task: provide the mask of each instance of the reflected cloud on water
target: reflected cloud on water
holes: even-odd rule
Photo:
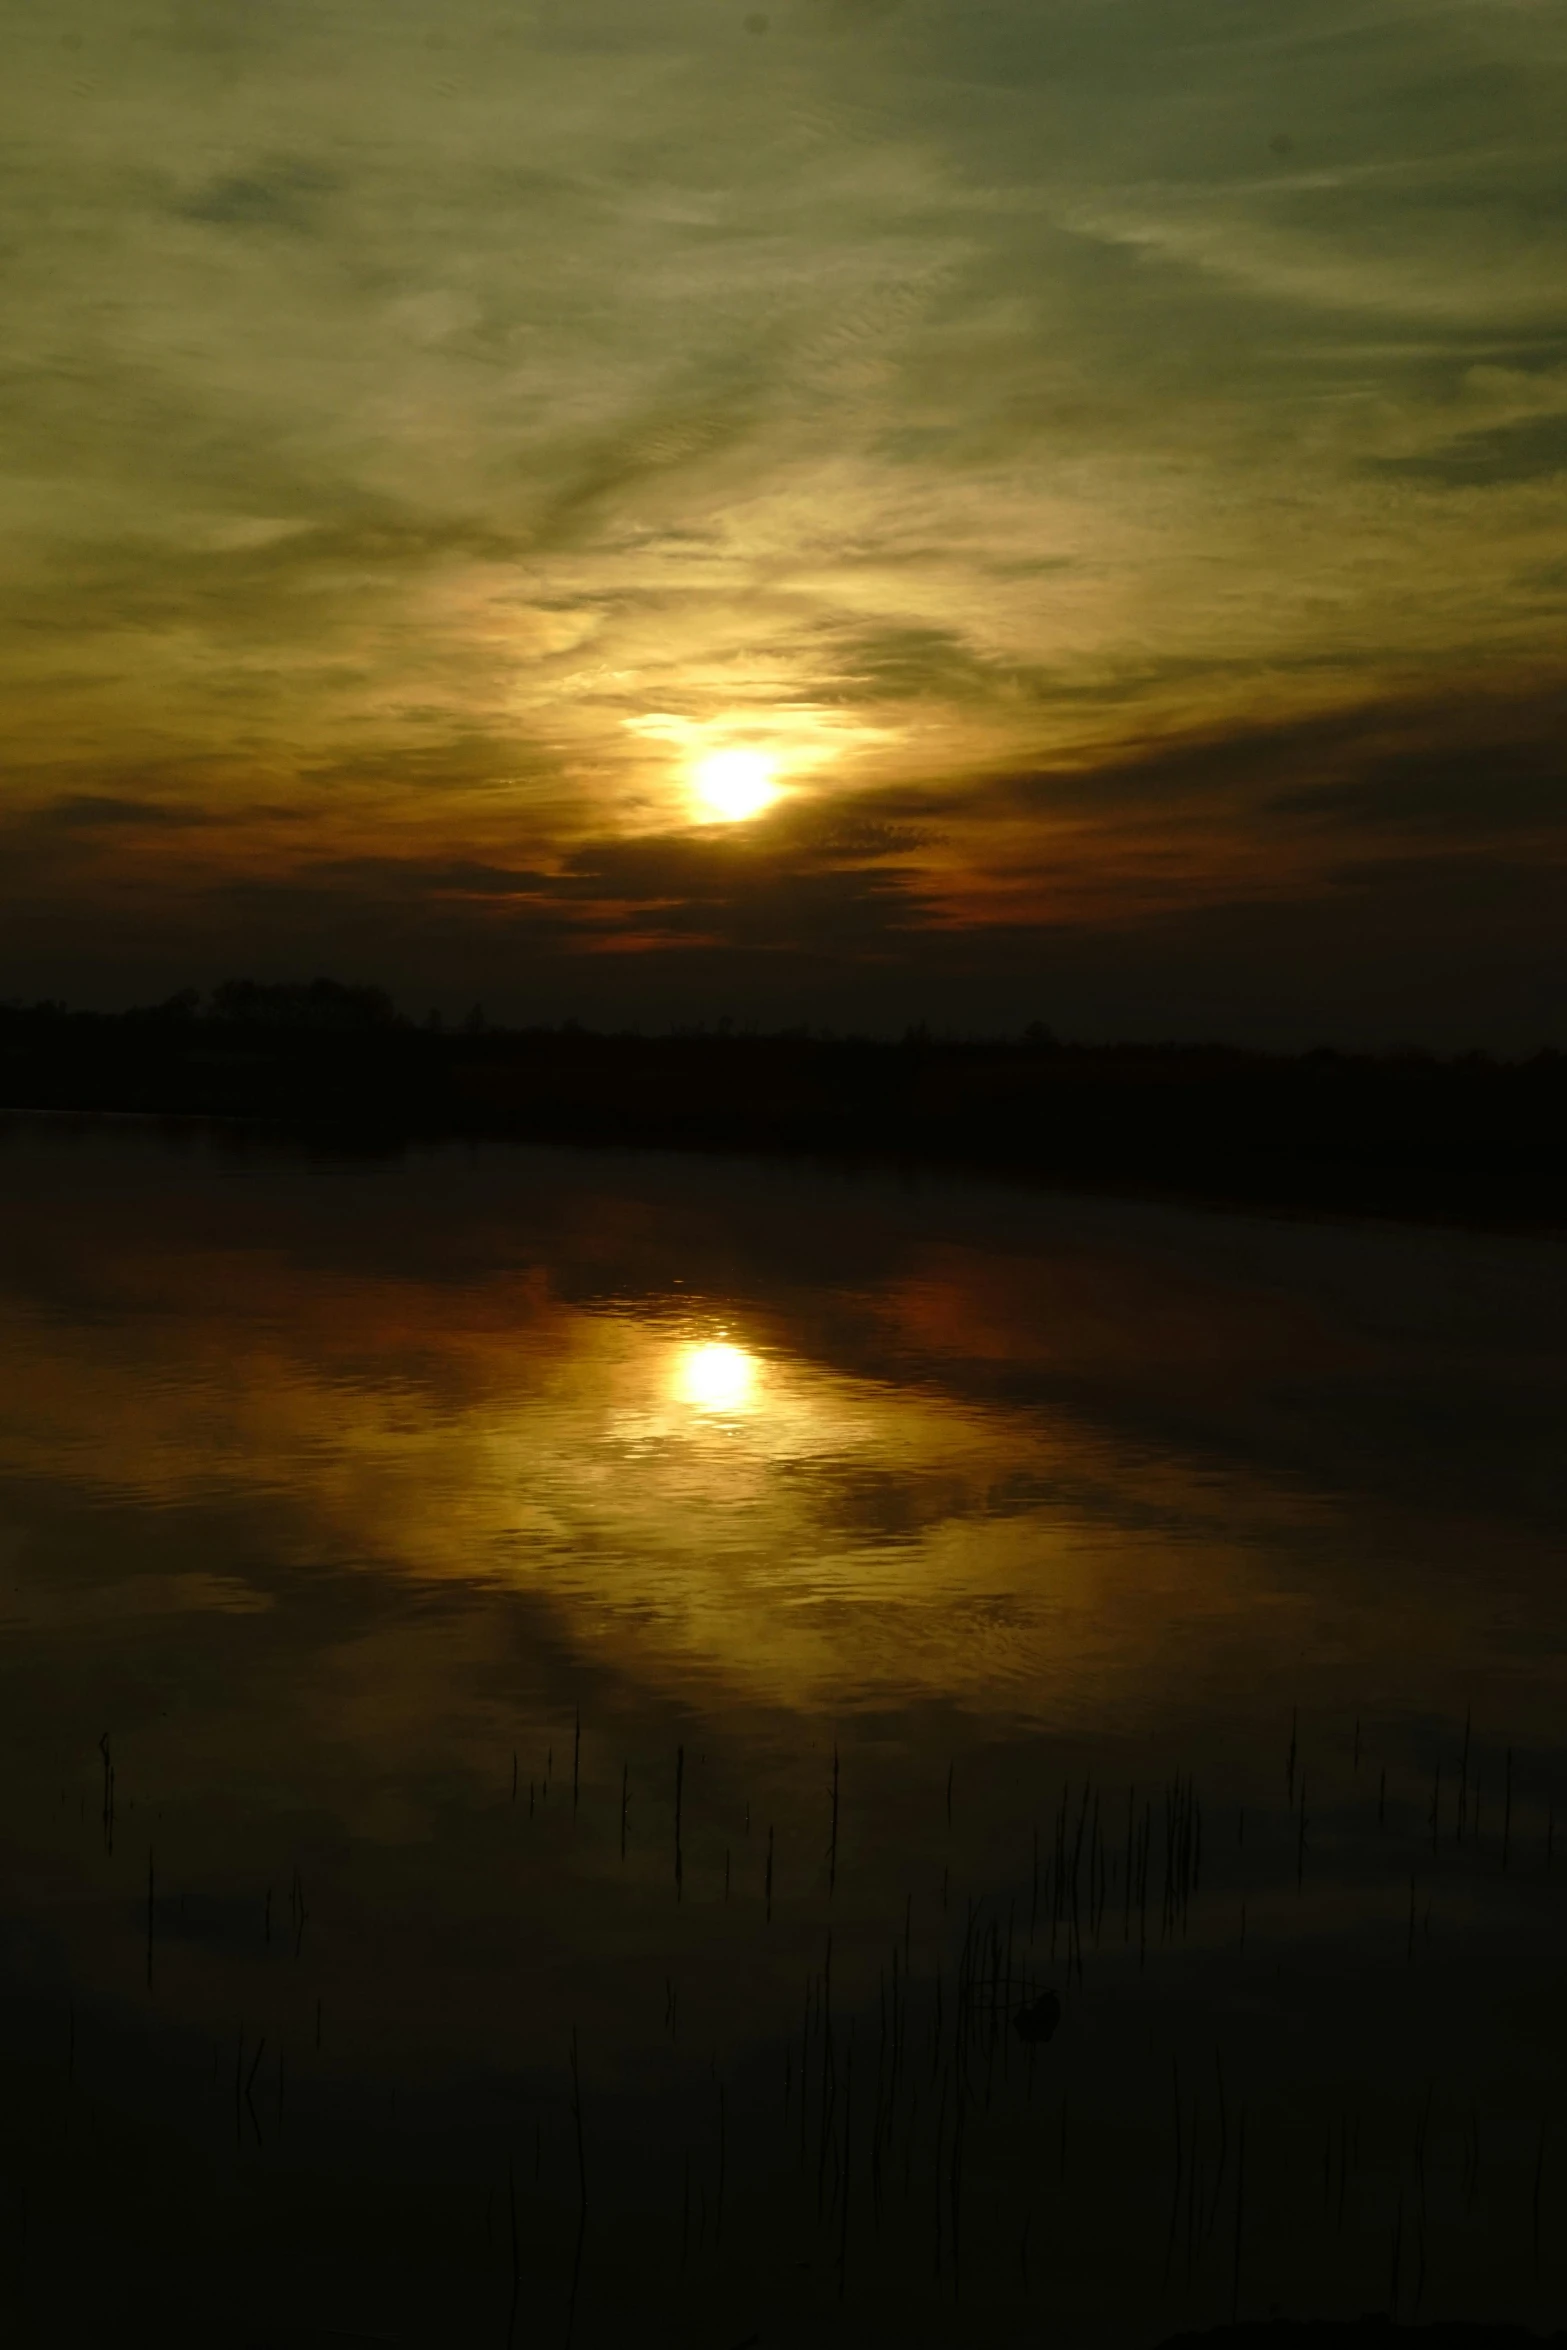
[[[299,1560],[536,1594],[564,1637],[656,1684],[694,1672],[777,1706],[888,1704],[931,1695],[976,1703],[1084,1703],[1109,1666],[1134,1680],[1154,1669],[1170,1626],[1237,1611],[1255,1575],[1257,1540],[1313,1523],[1313,1505],[1242,1471],[1213,1477],[1063,1409],[1004,1403],[846,1369],[789,1346],[785,1316],[764,1310],[754,1331],[734,1302],[573,1304],[536,1280],[474,1295],[269,1267],[182,1262],[174,1254],[160,1319],[44,1314],[10,1326],[4,1359],[20,1367],[0,1451],[10,1468],[162,1516],[171,1550],[194,1509],[237,1508]]]
[[[235,1516],[257,1605],[268,1603],[268,1550],[291,1566],[527,1596],[566,1646],[665,1692],[689,1677],[803,1710],[939,1700],[1063,1720],[1244,1700],[1354,1646],[1366,1674],[1467,1674],[1486,1610],[1463,1559],[1478,1526],[1492,1557],[1533,1578],[1548,1554],[1515,1509],[1539,1488],[1553,1256],[1538,1251],[1528,1313],[1504,1260],[1491,1322],[1450,1304],[1453,1242],[1329,1237],[1055,1205],[999,1212],[960,1190],[902,1221],[839,1191],[818,1199],[802,1265],[798,1199],[775,1177],[496,1155],[461,1174],[447,1163],[306,1177],[285,1162],[240,1180],[213,1161],[171,1163],[143,1138],[101,1139],[95,1170],[37,1134],[7,1155],[17,1247],[0,1266],[0,1470],[159,1525],[159,1613],[199,1518],[189,1604],[234,1605],[233,1569],[212,1581],[209,1514]],[[58,1613],[58,1592],[30,1584],[24,1556],[7,1568],[13,1614]],[[1480,1495],[1465,1489],[1502,1443],[1517,1463]],[[115,1574],[109,1545],[76,1561],[83,1582]],[[1464,1439],[1428,1444],[1436,1416]]]

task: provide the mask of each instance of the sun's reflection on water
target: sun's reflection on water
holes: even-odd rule
[[[628,1687],[722,1686],[781,1708],[938,1701],[985,1711],[1036,1708],[1057,1722],[1111,1705],[1144,1712],[1271,1649],[1280,1621],[1324,1604],[1322,1556],[1337,1513],[1332,1494],[1269,1469],[1269,1421],[1250,1427],[1246,1395],[1278,1379],[1347,1377],[1355,1362],[1291,1292],[1282,1303],[1181,1271],[1165,1279],[1108,1246],[1086,1266],[1042,1229],[1035,1258],[919,1237],[872,1277],[784,1279],[664,1229],[662,1206],[625,1265],[598,1262],[620,1227],[613,1197],[577,1205],[594,1244],[580,1264],[560,1235],[519,1269],[498,1244],[455,1272],[253,1244],[248,1196],[203,1239],[166,1225],[161,1190],[154,1208],[61,1224],[59,1288],[46,1293],[20,1264],[0,1284],[0,1473],[128,1514],[155,1551],[159,1582],[93,1604],[168,1609],[172,1565],[190,1552],[178,1589],[193,1612],[234,1604],[207,1579],[215,1512],[256,1567],[251,1604],[271,1605],[271,1557],[452,1592],[452,1604],[530,1609],[572,1648],[614,1665]],[[1168,1400],[1194,1364],[1249,1441],[1187,1443],[1170,1426]],[[0,1606],[30,1621],[60,1604],[48,1580],[24,1575],[0,1528]]]
[[[724,1337],[681,1344],[675,1367],[675,1389],[678,1397],[699,1413],[715,1416],[739,1416],[754,1411],[759,1400],[760,1365],[756,1356]]]
[[[1254,1536],[1279,1514],[1266,1492],[1228,1490],[1226,1523],[1181,1468],[1065,1411],[903,1380],[812,1346],[783,1316],[743,1296],[567,1302],[544,1286],[495,1283],[464,1293],[316,1271],[249,1292],[225,1260],[222,1314],[212,1311],[213,1265],[191,1251],[172,1262],[189,1279],[181,1314],[159,1326],[161,1358],[149,1378],[147,1325],[127,1325],[122,1346],[63,1317],[31,1352],[26,1460],[158,1515],[171,1536],[191,1506],[235,1508],[251,1530],[274,1519],[291,1555],[362,1559],[373,1572],[517,1593],[547,1603],[561,1631],[647,1685],[698,1675],[799,1707],[923,1693],[984,1704],[1087,1684],[1107,1650],[1132,1681],[1156,1669],[1170,1615],[1229,1613],[1248,1586]]]

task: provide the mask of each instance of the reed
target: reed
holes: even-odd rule
[[[1303,1888],[1304,1862],[1307,1834],[1306,1780],[1303,1773],[1301,1780],[1297,1840],[1297,1891]]]
[[[1168,2292],[1180,2209],[1185,2160],[1182,2106],[1178,2060],[1172,2057],[1172,2068],[1174,2107],[1174,2182],[1163,2272],[1163,2291]]]
[[[830,1900],[834,1897],[837,1869],[840,1785],[840,1767],[838,1746],[834,1743],[832,1769],[828,1891]]]
[[[878,1970],[879,2033],[870,2140],[870,2160],[873,2227],[879,2230],[882,2204],[881,2157],[886,2099],[885,2084],[889,2046],[887,1990],[885,1970]],[[894,1946],[893,1964],[896,1968],[896,1950]]]
[[[964,2075],[960,2068],[957,2079],[957,2095],[950,2166],[950,2236],[953,2297],[955,2303],[962,2297],[962,2258],[961,2247],[963,2158],[967,2112],[967,2087]]]
[[[832,1934],[828,1931],[823,1978],[821,2085],[819,2095],[819,2138],[817,2180],[817,2212],[819,2221],[823,2213],[827,2162],[837,2098],[837,2080],[831,2000]]]
[[[1469,1764],[1472,1722],[1472,1708],[1466,1708],[1465,1722],[1461,1755],[1459,1796],[1455,1840],[1462,1841],[1467,1819]]]
[[[1101,1797],[1097,1787],[1094,1792],[1089,1844],[1089,1925],[1090,1937],[1097,1948],[1102,1905],[1104,1858],[1100,1827]]]
[[[1185,2237],[1185,2279],[1189,2289],[1192,2281],[1197,2250],[1197,2233],[1202,2202],[1201,2117],[1195,2097],[1192,2112],[1192,2137],[1188,2173],[1187,2206]]]
[[[507,2173],[510,2234],[510,2259],[511,2287],[506,2338],[507,2350],[511,2350],[514,2342],[520,2294],[520,2256],[513,2159],[508,2157]]]
[[[1054,1844],[1051,1875],[1052,1890],[1050,1955],[1053,1963],[1056,1957],[1058,1932],[1063,1913],[1065,1890],[1065,1863],[1064,1859],[1065,1831],[1068,1785],[1064,1785],[1054,1824]]]
[[[941,2096],[935,2140],[934,2173],[935,2186],[933,2224],[934,2279],[939,2285],[943,2272],[943,2155],[945,2140],[948,2085],[946,2067],[941,2069]]]
[[[1219,2204],[1226,2171],[1228,2152],[1228,2113],[1221,2050],[1215,2044],[1215,2061],[1219,2147],[1212,2199],[1205,2231],[1205,2240],[1210,2240],[1217,2224]]]
[[[256,2076],[265,2053],[266,2039],[264,2034],[257,2047],[244,2087],[244,2105],[249,2114],[258,2147],[263,2143],[261,2129],[252,2094]]]
[[[588,2191],[577,2026],[573,2023],[570,2044],[570,2105],[575,2137],[579,2193],[579,2216],[565,2334],[566,2350],[570,2350],[574,2334],[588,2217]]]
[[[844,2144],[838,2261],[838,2298],[841,2303],[845,2296],[851,2193],[853,2057],[854,2055],[852,2025],[845,2060],[844,2097]]]
[[[1079,1809],[1070,1874],[1070,1915],[1069,1970],[1075,1959],[1079,1982],[1082,1977],[1082,1953],[1079,1896],[1079,1881],[1084,1835],[1087,1822],[1091,1782],[1085,1780],[1083,1794]]]
[[[1239,2315],[1243,2241],[1247,2113],[1243,2104],[1239,2115],[1238,2132],[1234,2229],[1230,2311],[1230,2325],[1237,2325]]]
[[[756,2126],[784,2133],[776,2148],[786,2171],[795,2171],[794,2131],[799,2128],[799,2167],[790,2184],[808,2224],[812,2167],[816,2190],[815,2279],[798,2287],[828,2323],[834,2291],[846,2303],[849,2260],[854,2258],[857,2296],[869,2299],[872,2272],[900,2257],[911,2231],[930,2232],[941,2301],[969,2306],[986,2297],[985,2329],[1001,2335],[1023,2321],[1017,2294],[1031,2300],[1033,2270],[1041,2268],[1041,2301],[1060,2284],[1058,2319],[1065,2339],[1077,2321],[1075,2293],[1094,2291],[1108,2312],[1113,2278],[1096,2285],[1089,2227],[1116,2227],[1118,2243],[1136,2239],[1133,2215],[1116,2211],[1117,2188],[1131,2195],[1130,2161],[1147,2162],[1151,2207],[1135,2292],[1153,2303],[1156,2292],[1184,2312],[1212,2289],[1217,2319],[1227,2298],[1235,2321],[1248,2288],[1255,2314],[1281,2285],[1269,2278],[1275,2224],[1282,2233],[1290,2216],[1284,2190],[1296,2182],[1294,2152],[1273,2145],[1260,2081],[1223,2062],[1227,2031],[1198,2042],[1180,2035],[1188,1998],[1235,1997],[1238,2029],[1249,2031],[1241,1968],[1223,1976],[1224,1957],[1197,1982],[1197,1949],[1186,1949],[1202,1890],[1206,1823],[1193,1772],[1183,1763],[1163,1778],[1146,1769],[1143,1785],[1098,1784],[1090,1773],[1048,1786],[1005,1829],[1010,1862],[999,1885],[979,1893],[951,1885],[952,1861],[943,1879],[961,1917],[922,1920],[922,1969],[912,1969],[912,1891],[906,1891],[903,1919],[896,1918],[894,1877],[883,1910],[862,1916],[861,1845],[852,1857],[844,1913],[832,1912],[841,1833],[841,1749],[833,1745],[826,1866],[792,1892],[793,1908],[779,1920],[787,1942],[766,1947],[782,1960],[799,1905],[827,1931],[822,1968],[807,1975],[797,2041],[793,2022],[764,2058],[762,2105],[754,2111],[732,2066],[716,2087],[716,2192],[712,2104],[695,2108],[708,2116],[684,2162],[681,2257],[708,2283],[704,2253],[738,2265],[752,2207],[749,2158]],[[1369,2239],[1346,2192],[1359,2134],[1352,2095],[1327,2096],[1329,2056],[1300,2113],[1305,2222],[1323,2247],[1322,2290],[1336,2292],[1368,2250],[1372,2264],[1366,2300],[1381,2300],[1393,2255],[1392,2304],[1400,2321],[1423,2318],[1423,2293],[1429,2281],[1435,2301],[1447,2282],[1443,2238],[1427,2234],[1445,2223],[1444,2116],[1433,2119],[1434,2087],[1411,2117],[1406,2099],[1398,2130],[1401,2171],[1391,2169],[1381,2202],[1369,2208]],[[1421,1909],[1430,1935],[1430,1905],[1418,1902],[1418,1862],[1429,1834],[1435,1859],[1427,1880],[1430,1895],[1441,1855],[1456,1836],[1480,1836],[1480,1784],[1468,1720],[1457,1779],[1435,1753],[1427,1822],[1412,1805],[1422,1763],[1408,1770],[1401,1750],[1379,1767],[1375,1827],[1384,1829],[1389,1769],[1398,1795],[1392,1845],[1376,1842],[1369,1803],[1361,1810],[1358,1786],[1322,1854],[1312,1854],[1319,1884],[1346,1853],[1345,1883],[1354,1884],[1366,1855],[1399,1856],[1375,1875],[1384,1925],[1371,1931],[1391,1935],[1391,1889],[1407,1873],[1406,1963],[1412,1966]],[[601,2317],[592,2289],[606,2270],[619,2189],[610,2192],[608,2156],[596,2160],[591,2238],[589,2230],[578,2032],[571,2036],[571,2094],[579,2200],[577,2252],[569,2256],[563,2232],[552,2289],[557,2324],[564,2309],[567,2265],[570,2260],[572,2304],[564,2322],[590,2333]],[[1477,2105],[1461,2144],[1454,2128],[1453,2217],[1461,2209],[1511,2233],[1514,2265],[1523,2272],[1525,2209],[1537,2277],[1550,2244],[1542,2224],[1548,2130],[1541,2120],[1532,2167],[1526,2153],[1531,2117],[1512,2162],[1498,2167],[1510,2187],[1498,2222],[1478,2195],[1480,2117]],[[1297,1721],[1292,1721],[1288,1835],[1280,1835],[1274,1799],[1248,1856],[1245,1808],[1218,1814],[1234,1818],[1236,1833],[1240,1951],[1248,1940],[1248,1874],[1259,1874],[1259,1898],[1290,1915],[1281,1895],[1292,1861],[1302,1893],[1304,1858],[1315,1823],[1310,1810],[1310,1781]],[[264,2056],[275,2048],[276,2147],[266,2141],[270,2161],[281,2149],[286,2111],[291,2160],[315,2091],[287,2110],[285,2027],[296,2053],[309,2042],[267,2013],[272,2038],[239,2034],[235,2068],[235,2137],[241,2149],[261,2144]],[[1477,1882],[1443,1914],[1442,1965],[1489,1881],[1493,1901],[1532,1894],[1536,1870],[1528,1775],[1516,1791],[1517,1749],[1504,1748],[1503,1817],[1498,1830],[1502,1870],[1510,1868],[1511,1812],[1519,1793],[1521,1872],[1509,1895],[1490,1870],[1468,1872]],[[1020,2082],[1010,2082],[1014,2002],[1031,2003],[1044,1979],[1044,1930],[1048,1922],[1065,1939],[1067,2030],[1055,2049],[1019,2047]],[[157,1889],[154,1845],[147,1844],[146,1982],[167,2008],[176,1982],[185,1980],[184,1954],[157,1948],[157,1925],[179,1934],[180,1897]],[[1057,2158],[1062,2194],[1050,2201],[1073,2213],[1057,2232],[1017,2150],[1022,2131],[1036,2131],[1034,2161]],[[1081,2132],[1064,2082],[1048,2075],[1080,2054],[1106,2060]],[[699,2008],[697,2038],[667,2060],[682,2097],[695,2066],[709,2067],[709,2016]],[[520,2255],[514,2170],[520,2153],[506,2164],[513,2239],[509,2341],[520,2331]],[[1134,1910],[1138,1911],[1138,1967],[1174,1980],[1149,1982],[1140,1996],[1129,1965],[1115,1965],[1113,1907],[1122,1910],[1122,1948],[1129,1961]],[[683,1891],[684,1745],[679,1746],[675,1769],[674,1860],[677,1894]],[[819,1834],[822,1787],[808,1758],[800,1819],[787,1832],[809,1834],[812,1812]],[[776,1886],[776,1822],[767,1822],[763,1874],[764,1922],[771,1927]],[[712,1944],[713,1908],[699,1886],[697,1908],[680,1932],[704,1927],[703,1962],[721,1957],[725,1944]],[[1130,2153],[1124,2175],[1100,2176],[1101,2130],[1109,2130]],[[290,1934],[297,1956],[306,1906],[297,1864],[289,1886]],[[1153,2033],[1152,2083],[1137,2084],[1135,2068],[1144,2018]],[[920,1810],[915,1825],[928,1865],[939,1850],[940,1823]],[[1093,2002],[1072,2001],[1072,1982],[1083,1982],[1087,1943],[1097,1952]],[[623,1760],[620,1817],[621,1863],[629,1853],[629,1760]],[[215,2045],[211,2106],[224,2130],[223,2052]],[[253,1968],[256,1953],[244,1923],[254,1891],[242,1891],[240,1964]],[[659,2263],[673,2265],[674,2211],[665,2205]],[[573,1809],[580,1806],[580,1712],[573,1721]],[[666,1980],[665,2022],[671,2042],[679,2043],[673,1978]],[[1370,1766],[1363,1746],[1380,1742],[1355,1716],[1353,1756]],[[732,1900],[733,1844],[722,1847],[724,1900]],[[1154,1826],[1161,1828],[1162,1882],[1151,1885]],[[1148,1955],[1150,1891],[1161,1907],[1151,1962]],[[74,2075],[75,2005],[68,2016],[67,2085]],[[647,1889],[623,1871],[623,1900],[647,1899]],[[1550,1807],[1543,1839],[1545,1866],[1553,1863],[1554,1807]],[[971,1807],[976,1844],[998,1824]],[[771,1970],[756,1969],[758,2010],[770,1995]],[[1036,2262],[1031,2229],[1037,2216],[1045,2235],[1045,2256]],[[520,1757],[513,1749],[512,1804],[520,1803]],[[737,2088],[736,2131],[728,2129],[727,2089]],[[955,1817],[954,1766],[948,1764],[948,1823]],[[492,2259],[503,2263],[500,2215],[496,2213]],[[616,2248],[616,2261],[634,2259],[635,2234]],[[1041,2113],[1031,2111],[1036,2066],[1041,2076]],[[1246,1963],[1248,1971],[1272,1959],[1265,1946]],[[1164,2099],[1173,2092],[1173,2153]],[[1439,1813],[1444,1798],[1460,1825],[1448,1826]],[[774,2061],[782,2053],[782,2120]],[[1232,1950],[1220,1916],[1214,1940]],[[270,1935],[271,1893],[267,1888],[263,1930]],[[316,2047],[321,2047],[321,2000],[316,1998]],[[498,2305],[500,2276],[490,2268],[490,2289]],[[736,2202],[728,2197],[729,2168],[734,2167]],[[1357,2198],[1372,2182],[1357,2171]],[[876,1950],[875,1930],[886,1933],[888,1947]],[[1426,1971],[1434,1994],[1447,1983]],[[1230,2087],[1238,2089],[1236,2114],[1227,2104]],[[1127,2308],[1128,2327],[1147,2314]],[[1162,1819],[1155,1821],[1153,1795],[1161,1797]],[[497,2162],[488,2163],[498,2201]],[[1246,2176],[1248,2131],[1253,2172]],[[934,2159],[934,2210],[928,2201]],[[1158,2237],[1166,2237],[1161,2275]],[[1028,1826],[1026,1852],[1017,1830]],[[1409,2122],[1415,2122],[1411,2168]],[[1003,2149],[1013,2169],[1000,2169]],[[1233,2204],[1234,2240],[1227,2242]],[[90,2115],[84,2102],[78,2131]]]

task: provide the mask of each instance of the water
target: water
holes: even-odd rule
[[[1562,2320],[1567,2313],[1566,1806],[1567,1250],[1549,1241],[1240,1219],[935,1181],[646,1157],[447,1149],[360,1162],[138,1126],[12,1123],[0,1144],[0,1565],[4,1854],[0,2277],[11,2339],[453,2344],[1151,2343],[1181,2326],[1278,2312]],[[1011,2019],[1053,1989],[1060,2026],[1031,2045]]]

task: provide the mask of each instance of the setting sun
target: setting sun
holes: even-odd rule
[[[696,763],[691,777],[703,814],[727,822],[743,821],[760,813],[777,797],[774,761],[760,751],[736,747],[711,752]]]

